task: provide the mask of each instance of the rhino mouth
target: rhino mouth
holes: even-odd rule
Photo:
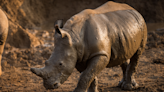
[[[59,88],[60,84],[61,83],[55,83],[54,85],[53,83],[54,89],[55,89]]]
[[[55,89],[60,88],[58,87],[62,84],[58,83],[50,84],[45,83],[44,86],[46,89],[47,90],[51,89]]]

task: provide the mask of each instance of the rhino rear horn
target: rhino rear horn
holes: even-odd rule
[[[32,72],[38,76],[43,77],[43,73],[41,69],[39,68],[32,68],[30,69],[31,71]]]

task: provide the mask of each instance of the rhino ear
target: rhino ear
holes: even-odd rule
[[[58,25],[55,25],[55,32],[59,33],[61,35],[62,34]]]
[[[54,27],[57,33],[61,34],[60,28],[63,28],[63,20],[58,20],[54,23]]]
[[[59,27],[57,24],[55,27],[55,35],[56,33],[61,35],[62,38],[64,38],[68,37],[68,33],[60,28]]]
[[[62,38],[66,37],[66,33],[65,35],[66,32],[65,31],[61,29],[56,25],[55,28],[55,35],[56,33],[60,34]]]

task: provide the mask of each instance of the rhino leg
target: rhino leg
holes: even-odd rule
[[[138,88],[138,84],[136,82],[134,78],[134,74],[136,71],[137,66],[139,59],[140,54],[141,56],[142,50],[140,49],[139,48],[135,54],[134,54],[130,60],[129,66],[128,64],[126,71],[125,78],[125,79],[122,84],[121,87],[122,89],[126,90],[130,90]]]
[[[118,87],[121,87],[122,83],[125,81],[126,77],[126,70],[128,65],[130,61],[130,59],[129,59],[125,61],[126,62],[120,65],[123,72],[123,77],[121,81],[119,82]]]
[[[93,85],[91,83],[95,84],[94,81],[95,78],[97,74],[98,74],[106,67],[109,62],[109,58],[107,57],[105,56],[107,55],[97,55],[91,59],[88,61],[87,60],[88,64],[87,67],[83,72],[80,77],[80,79],[77,86],[74,91],[75,92],[87,92],[89,87]]]
[[[99,92],[97,88],[98,86],[98,80],[96,76],[95,78],[92,82],[88,90],[88,92]]]

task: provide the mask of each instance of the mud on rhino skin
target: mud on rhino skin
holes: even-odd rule
[[[93,10],[91,9],[87,9],[75,15],[66,22],[62,28],[60,26],[61,21],[56,23],[55,27],[54,44],[55,48],[49,59],[45,63],[45,67],[41,68],[31,68],[31,71],[35,74],[43,78],[43,84],[46,89],[55,89],[65,82],[72,72],[75,67],[81,74],[78,84],[74,91],[75,92],[84,92],[91,91],[96,92],[98,83],[96,77],[104,68],[108,68],[120,65],[122,69],[123,73],[123,77],[121,81],[118,86],[123,89],[128,90],[132,90],[139,87],[134,78],[134,74],[136,70],[137,66],[138,60],[144,49],[147,39],[147,28],[144,20],[142,16],[134,9],[126,4],[122,4],[109,1],[103,5]]]

